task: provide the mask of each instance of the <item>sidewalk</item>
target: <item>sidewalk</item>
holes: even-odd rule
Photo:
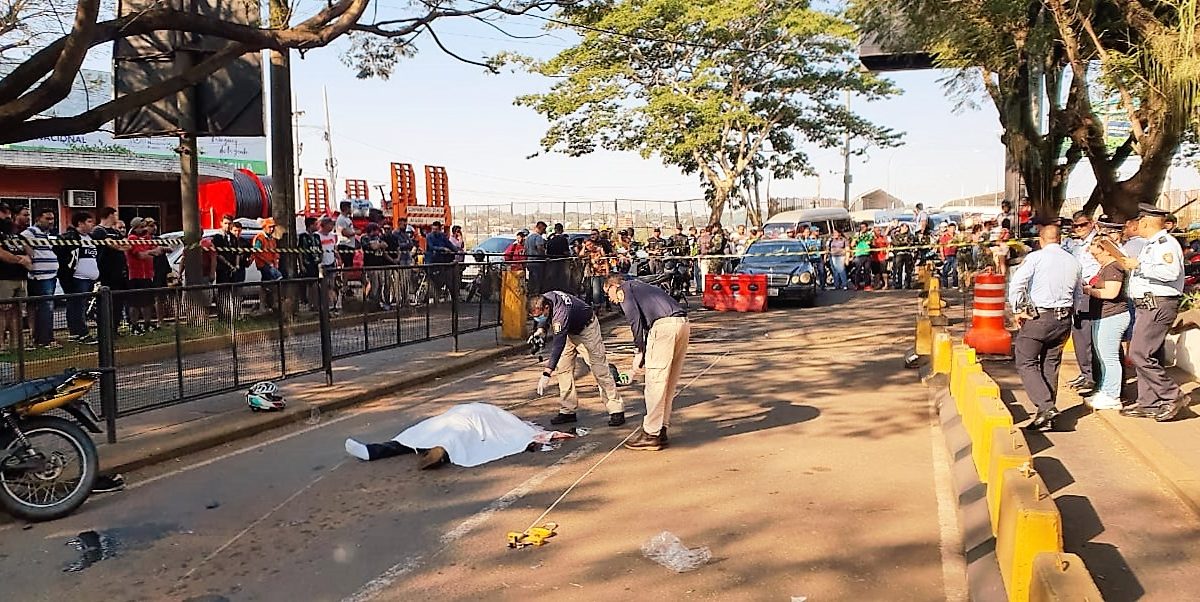
[[[1114,411],[1093,412],[1111,430],[1178,495],[1193,513],[1200,517],[1200,419],[1193,408],[1182,410],[1177,420],[1165,423],[1158,423],[1152,420],[1125,417]],[[1189,373],[1177,368],[1169,368],[1168,372],[1186,393],[1193,393],[1194,402],[1200,393],[1195,391],[1200,385]],[[1066,383],[1080,373],[1072,357],[1070,362],[1064,362],[1064,369],[1060,380]],[[1131,399],[1136,393],[1126,394],[1125,399]]]
[[[288,403],[286,410],[269,413],[253,413],[247,407],[242,389],[123,418],[117,422],[118,443],[103,444],[103,435],[97,436],[102,467],[105,472],[125,472],[257,434],[274,428],[307,420],[321,413],[361,403],[408,388],[429,384],[439,378],[493,361],[505,355],[523,351],[528,345],[497,342],[498,328],[460,336],[459,352],[453,352],[453,340],[448,338],[357,356],[334,362],[334,385],[326,386],[323,372],[277,382]]]
[[[103,472],[126,472],[248,437],[286,425],[318,420],[323,413],[363,403],[407,389],[433,384],[441,378],[490,364],[507,355],[526,352],[528,345],[523,341],[501,341],[497,328],[459,336],[459,352],[453,352],[453,339],[445,338],[352,357],[334,362],[333,386],[326,386],[324,373],[316,373],[277,382],[288,404],[284,411],[265,413],[250,412],[242,389],[135,415],[118,420],[116,445],[104,443],[104,434],[95,435]],[[601,317],[601,328],[608,334],[616,325],[611,322],[621,314],[609,313]]]
[[[1200,421],[1192,411],[1184,411],[1176,421],[1162,424],[1150,420],[1126,418],[1113,411],[1093,411],[1065,384],[1079,374],[1073,353],[1066,351],[1060,375],[1057,407],[1061,413],[1053,433],[1024,432],[1034,457],[1034,468],[1041,474],[1061,515],[1064,550],[1081,556],[1105,600],[1173,600],[1191,587],[1193,567],[1200,565],[1200,429]],[[1002,398],[1020,427],[1032,418],[1033,407],[1025,393],[1012,361],[984,361],[984,369],[1001,386]],[[969,322],[956,294],[949,310],[951,332],[960,337]],[[1172,369],[1172,374],[1187,392],[1197,387],[1188,374]]]

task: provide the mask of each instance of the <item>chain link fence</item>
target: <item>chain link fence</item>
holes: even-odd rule
[[[634,229],[636,239],[645,241],[654,227],[662,227],[667,235],[676,223],[686,228],[694,226],[698,228],[708,224],[710,211],[708,204],[702,199],[671,201],[617,199],[610,201],[547,202],[516,202],[504,204],[455,206],[453,211],[456,224],[462,225],[468,245],[473,246],[492,236],[510,235],[521,229],[531,229],[536,222],[542,221],[551,226],[561,222],[567,232],[580,232],[594,229]]]

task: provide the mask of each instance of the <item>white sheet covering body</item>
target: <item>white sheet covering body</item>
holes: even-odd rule
[[[394,441],[411,448],[424,449],[440,446],[446,449],[450,460],[454,464],[465,467],[473,467],[508,456],[524,452],[531,442],[548,440],[551,433],[523,421],[514,415],[498,407],[484,403],[468,403],[454,406],[442,414],[427,419],[405,430],[395,437]]]

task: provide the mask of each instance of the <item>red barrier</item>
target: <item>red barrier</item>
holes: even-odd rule
[[[734,309],[739,312],[766,312],[767,295],[767,276],[763,274],[738,274],[733,276],[737,283],[734,301]]]
[[[1011,355],[1011,335],[1004,325],[1005,313],[1005,276],[984,272],[975,277],[975,295],[971,329],[964,336],[964,342],[981,354]]]
[[[704,287],[702,299],[702,305],[707,308],[719,311],[726,311],[728,303],[728,282],[721,275],[709,274],[704,275]]]

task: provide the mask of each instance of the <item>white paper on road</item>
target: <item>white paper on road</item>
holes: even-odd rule
[[[427,449],[439,446],[445,448],[452,463],[465,467],[471,467],[523,452],[533,442],[545,444],[552,439],[568,437],[572,435],[555,431],[547,431],[538,426],[523,421],[515,415],[500,408],[486,403],[471,403],[454,406],[442,414],[427,419],[405,430],[395,437],[394,441],[411,448]]]

